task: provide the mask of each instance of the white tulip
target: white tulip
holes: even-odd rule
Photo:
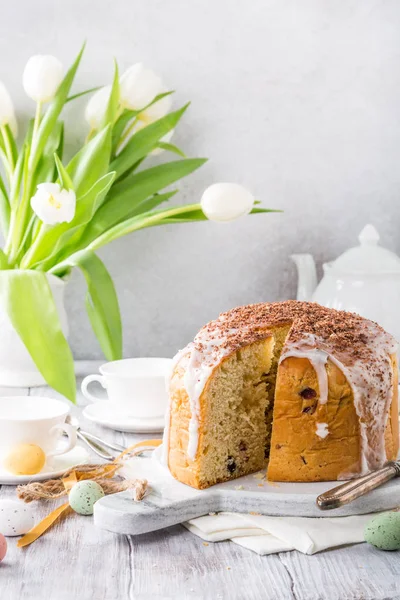
[[[0,126],[10,125],[11,129],[13,129],[13,125],[17,123],[16,122],[13,104],[10,96],[4,84],[0,80]]]
[[[105,114],[110,96],[112,85],[107,86],[103,87],[93,94],[88,103],[85,110],[85,119],[89,124],[92,129],[98,129],[100,126]]]
[[[63,76],[63,68],[62,64],[56,57],[49,55],[35,55],[28,60],[23,73],[23,86],[27,95],[36,102],[47,102],[53,99],[62,80]]]
[[[120,78],[120,96],[122,107],[134,110],[139,110],[143,108],[153,100],[161,91],[163,87],[161,79],[151,70],[144,67],[143,63],[137,63],[129,68]]]
[[[208,219],[219,222],[225,222],[234,220],[251,212],[254,204],[254,198],[252,194],[241,185],[233,183],[216,183],[206,189],[201,199],[201,207],[203,212]]]
[[[52,225],[64,222],[71,222],[75,215],[76,197],[74,191],[70,190],[62,189],[58,183],[42,183],[37,186],[37,190],[35,194],[31,199],[31,207],[42,222],[48,225]]]
[[[165,96],[155,103],[143,111],[138,116],[141,120],[148,124],[149,124],[165,116],[170,111],[172,104],[172,100],[171,95],[167,95],[169,96]]]

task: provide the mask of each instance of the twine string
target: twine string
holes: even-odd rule
[[[131,458],[143,452],[143,449],[154,449],[161,444],[162,440],[145,440],[130,447],[116,457],[112,463],[103,465],[95,464],[89,464],[71,468],[64,472],[62,477],[44,482],[32,482],[17,488],[17,497],[27,503],[37,500],[51,500],[66,496],[77,482],[90,479],[96,481],[102,487],[105,494],[112,494],[130,489],[134,491],[133,501],[141,501],[145,495],[148,488],[148,482],[144,479],[129,480],[125,479],[113,480],[119,469],[123,466],[126,459]],[[53,511],[18,541],[17,546],[24,547],[32,543],[47,531],[62,515],[66,515],[72,512],[67,502]]]

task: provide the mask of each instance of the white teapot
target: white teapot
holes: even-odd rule
[[[400,258],[394,253],[378,245],[379,235],[375,228],[371,225],[366,225],[359,236],[360,245],[346,251],[334,261],[323,265],[324,276],[318,286],[314,258],[309,254],[296,254],[291,257],[297,265],[299,279],[298,283],[297,300],[314,301],[325,306],[357,313],[377,322],[400,342]]]

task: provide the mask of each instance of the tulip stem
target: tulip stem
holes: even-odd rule
[[[32,157],[31,154],[32,147],[35,147],[36,137],[37,139],[41,118],[42,101],[38,101],[36,105],[36,109],[32,133],[31,143],[27,150],[23,172],[23,177],[22,196],[16,212],[16,222],[12,232],[12,238],[9,245],[7,244],[10,254],[10,258],[15,261],[21,254],[24,249],[24,245],[28,238],[28,234],[30,231],[30,224],[26,222],[29,216],[31,191],[34,177],[34,171],[31,162]],[[28,231],[24,230],[28,226]]]
[[[135,118],[122,134],[119,140],[116,150],[116,155],[121,149],[121,147],[131,133],[136,123],[137,119]]]
[[[22,258],[20,264],[21,268],[26,269],[30,268],[36,262],[35,255],[41,242],[47,231],[46,227],[42,224],[37,235],[36,235],[35,239],[32,244],[28,250]]]
[[[39,100],[36,105],[36,110],[33,128],[32,139],[32,141],[35,140],[40,123],[41,113],[41,108],[42,104]]]
[[[1,126],[1,131],[4,143],[6,153],[6,157],[8,162],[8,175],[9,173],[10,183],[11,183],[12,176],[15,166],[14,162],[12,149],[10,143],[10,142],[7,131],[5,126]]]
[[[31,180],[29,172],[29,158],[30,148],[28,147],[24,157],[24,163],[22,175],[22,181],[21,198],[19,203],[12,212],[13,225],[10,229],[6,247],[11,262],[14,262],[19,249],[20,243],[23,237],[26,218],[29,208]]]
[[[14,259],[14,263],[16,264],[20,261],[21,255],[22,255],[24,251],[24,247],[30,236],[33,229],[35,219],[35,215],[34,214],[31,218],[29,223],[27,227],[20,245]]]

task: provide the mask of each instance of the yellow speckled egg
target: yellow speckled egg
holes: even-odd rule
[[[6,470],[15,475],[33,475],[39,473],[42,469],[46,460],[46,456],[43,450],[38,446],[34,444],[20,444],[14,447],[5,458],[3,465]]]

